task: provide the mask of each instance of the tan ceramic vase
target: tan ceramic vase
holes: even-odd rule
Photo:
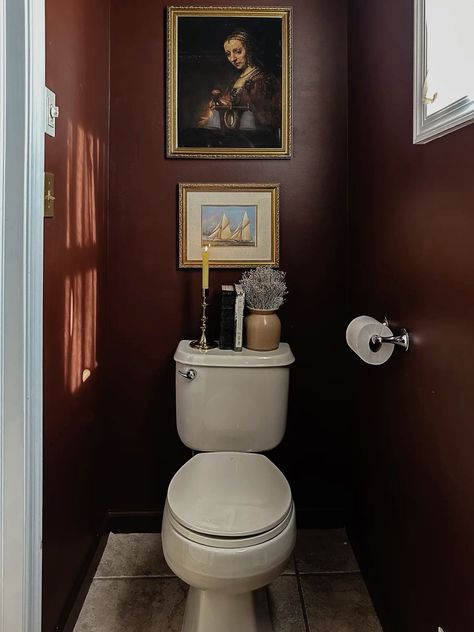
[[[245,318],[244,324],[245,328],[245,347],[252,350],[261,351],[268,351],[277,349],[280,343],[281,327],[281,323],[276,310],[253,309],[249,308],[249,313]]]

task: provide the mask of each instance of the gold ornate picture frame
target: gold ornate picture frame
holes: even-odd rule
[[[243,268],[267,265],[278,267],[279,263],[279,184],[264,183],[236,184],[180,183],[179,188],[179,268],[197,268],[202,266],[202,246],[209,246],[209,266],[215,268]]]
[[[167,158],[290,158],[292,149],[291,98],[291,60],[292,44],[291,9],[278,7],[172,7],[168,8],[167,62]]]

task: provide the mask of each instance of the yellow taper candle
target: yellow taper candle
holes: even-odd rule
[[[206,245],[203,250],[202,259],[202,289],[209,289],[209,249]]]

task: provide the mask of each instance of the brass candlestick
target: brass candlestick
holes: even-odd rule
[[[207,342],[206,337],[206,328],[207,318],[206,313],[208,289],[202,288],[202,292],[201,296],[202,300],[201,304],[202,308],[201,325],[201,336],[199,340],[192,341],[189,345],[193,348],[205,351],[217,348],[217,344],[213,342]]]

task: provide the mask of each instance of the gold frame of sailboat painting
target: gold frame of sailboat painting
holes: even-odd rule
[[[292,81],[292,8],[285,7],[232,6],[228,7],[170,6],[168,10],[167,79],[167,158],[226,158],[233,159],[290,158],[292,151],[291,85]]]
[[[265,183],[235,184],[181,183],[179,187],[179,268],[197,268],[202,266],[202,251],[205,246],[209,246],[209,265],[214,268],[243,268],[267,265],[275,267],[279,265],[279,184]]]

